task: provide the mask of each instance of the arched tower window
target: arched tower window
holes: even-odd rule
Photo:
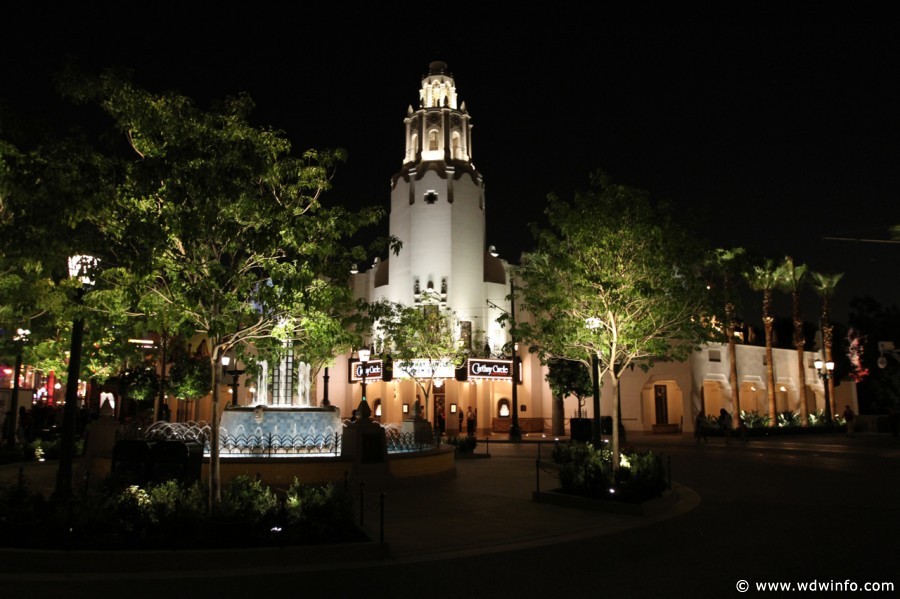
[[[435,151],[439,149],[438,144],[438,130],[434,129],[429,132],[429,151]]]
[[[462,150],[461,137],[459,131],[453,131],[451,137],[451,141],[452,157],[455,159],[460,160],[464,159]]]
[[[410,145],[408,151],[408,159],[410,160],[414,159],[418,150],[418,133],[413,133],[410,140]]]

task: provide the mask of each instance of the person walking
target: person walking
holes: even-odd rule
[[[695,429],[694,433],[697,443],[699,444],[701,440],[708,443],[706,417],[704,411],[700,410],[695,419]]]
[[[730,445],[731,427],[731,417],[725,408],[721,408],[718,420],[721,429],[722,429],[725,440],[726,445]]]
[[[843,417],[846,421],[847,429],[846,435],[849,437],[854,437],[854,429],[855,413],[849,405],[846,405],[843,413]]]

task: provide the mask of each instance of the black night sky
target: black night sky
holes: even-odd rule
[[[350,158],[335,177],[331,201],[355,205],[390,205],[389,178],[401,167],[406,106],[417,105],[420,80],[433,59],[447,62],[474,122],[474,163],[485,177],[488,208],[488,241],[513,263],[531,244],[527,224],[540,219],[547,194],[554,190],[564,197],[587,185],[590,171],[603,167],[616,182],[637,186],[694,214],[706,227],[697,233],[719,247],[742,246],[778,259],[788,254],[819,272],[846,272],[834,301],[834,320],[844,320],[852,296],[871,295],[884,305],[900,303],[897,268],[900,244],[842,241],[828,238],[888,240],[889,226],[900,223],[896,192],[900,187],[897,77],[900,55],[894,19],[887,3],[720,3],[714,9],[678,4],[663,9],[638,3],[590,4],[533,9],[524,5],[384,3],[363,10],[351,3],[306,4],[202,4],[186,10],[187,3],[52,4],[36,2],[23,9],[7,3],[0,11],[0,98],[23,113],[55,119],[80,113],[65,108],[53,90],[51,76],[71,54],[87,68],[131,67],[135,81],[153,91],[178,90],[205,106],[210,100],[245,91],[256,101],[255,122],[283,130],[298,149],[344,147]],[[777,312],[789,317],[788,299],[780,296]],[[810,290],[810,307],[819,304]]]

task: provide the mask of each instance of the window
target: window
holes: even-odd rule
[[[436,203],[438,199],[438,195],[436,191],[432,190],[428,190],[424,195],[424,199],[425,203],[430,205]]]
[[[438,143],[438,130],[431,130],[429,133],[429,150],[434,151],[439,150]]]
[[[499,400],[498,405],[498,416],[501,418],[509,418],[511,414],[510,401],[506,398]]]
[[[711,362],[721,362],[721,354],[719,350],[710,350],[708,354],[710,363]]]
[[[469,321],[460,321],[460,343],[463,349],[470,350],[472,349],[472,323]]]

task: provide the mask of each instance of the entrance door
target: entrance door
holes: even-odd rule
[[[656,418],[656,424],[668,424],[667,388],[667,385],[655,385],[654,390]]]

